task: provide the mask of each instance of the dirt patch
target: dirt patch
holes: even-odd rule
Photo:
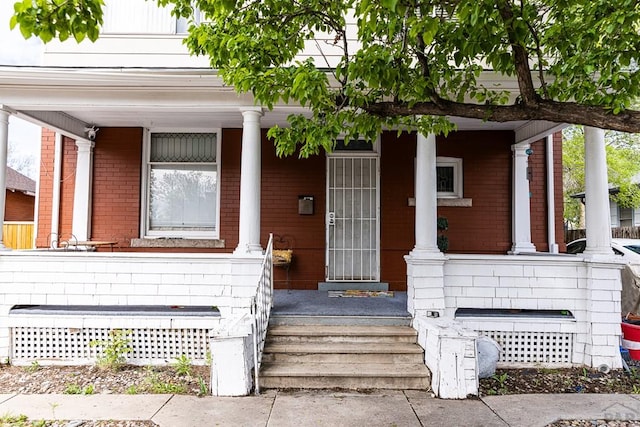
[[[480,396],[514,394],[551,393],[609,393],[640,394],[640,368],[634,367],[630,374],[622,370],[615,370],[605,374],[597,371],[585,368],[547,369],[540,368],[534,369],[498,369],[493,377],[480,380]]]
[[[118,370],[101,369],[95,366],[32,366],[24,367],[0,365],[0,394],[16,393],[27,394],[172,394],[205,395],[209,393],[210,385],[210,373],[208,366],[192,366],[187,373],[178,374],[173,367],[151,367],[125,366]]]

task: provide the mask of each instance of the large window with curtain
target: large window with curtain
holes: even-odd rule
[[[199,133],[173,133],[163,132],[150,134],[148,150],[147,169],[147,208],[146,221],[147,235],[157,237],[217,238],[219,234],[218,225],[219,164],[218,160],[219,132]]]

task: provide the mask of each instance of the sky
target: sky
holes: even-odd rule
[[[24,40],[17,27],[12,32],[9,27],[9,21],[12,15],[14,0],[0,0],[0,65],[40,65],[43,48],[41,43],[33,37],[28,40]],[[11,115],[9,123],[9,144],[18,155],[33,155],[39,157],[40,133],[41,131],[39,127]],[[0,96],[0,105],[2,100]]]

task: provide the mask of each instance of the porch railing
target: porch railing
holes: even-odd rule
[[[264,348],[271,309],[273,305],[273,265],[272,261],[273,237],[271,234],[264,255],[256,295],[253,299],[252,303],[254,354],[254,368],[255,390],[256,395],[260,393],[259,382],[259,372]]]

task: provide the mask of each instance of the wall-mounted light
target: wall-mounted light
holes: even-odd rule
[[[525,154],[528,156],[532,155],[534,153],[533,149],[529,148],[528,147],[525,151]]]

